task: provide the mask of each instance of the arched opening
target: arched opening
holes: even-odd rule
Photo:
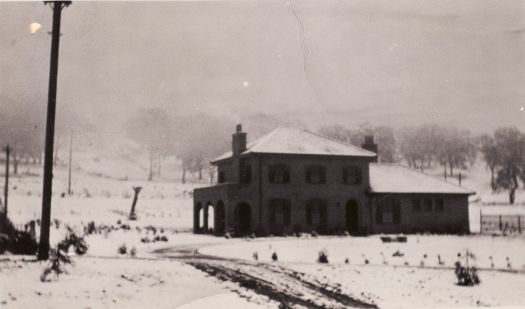
[[[358,214],[359,216],[358,209],[358,205],[357,201],[352,199],[353,200],[348,200],[346,204],[346,229],[351,233],[356,233],[358,230]]]
[[[208,202],[206,208],[205,216],[206,228],[206,233],[214,233],[215,222],[215,218],[214,214],[215,212],[213,204],[210,203],[212,202]]]
[[[217,203],[215,210],[214,222],[215,234],[220,235],[224,234],[225,232],[225,211],[223,202],[219,200]]]
[[[236,205],[235,214],[236,219],[235,226],[236,234],[239,236],[245,235],[250,233],[251,231],[251,209],[249,204],[243,202]]]
[[[195,204],[194,211],[194,232],[197,233],[201,232],[201,224],[202,220],[201,218],[202,206],[200,202],[198,202]]]
[[[201,207],[199,207],[198,212],[198,220],[199,224],[198,226],[199,232],[206,232],[205,227],[205,222],[204,209]]]

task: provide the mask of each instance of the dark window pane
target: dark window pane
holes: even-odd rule
[[[421,212],[421,200],[419,199],[412,199],[412,211],[415,212]]]
[[[343,183],[348,184],[361,184],[361,171],[359,167],[353,166],[348,166],[343,168]]]
[[[315,184],[321,184],[326,183],[326,170],[324,167],[320,166],[310,166],[306,168],[305,173],[306,183]]]
[[[443,211],[444,211],[444,204],[443,199],[436,199],[435,202],[435,210],[440,212]]]
[[[401,223],[401,208],[400,201],[397,199],[393,199],[393,222],[394,224],[398,224]]]
[[[225,181],[225,173],[224,171],[220,171],[219,173],[218,180],[219,183],[224,183]]]
[[[376,223],[378,224],[382,224],[383,222],[383,208],[381,203],[377,203],[376,208]]]
[[[433,202],[431,198],[425,198],[423,201],[423,205],[425,213],[426,212],[431,212],[432,210]]]
[[[289,168],[285,165],[280,164],[276,164],[269,167],[269,181],[272,183],[289,183],[290,179],[290,175]]]

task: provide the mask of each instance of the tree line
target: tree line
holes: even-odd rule
[[[454,176],[457,169],[468,169],[475,161],[479,153],[490,171],[490,182],[492,191],[504,190],[509,193],[509,204],[514,204],[516,190],[520,184],[525,185],[525,134],[513,127],[496,129],[492,134],[486,134],[479,136],[474,135],[468,130],[442,126],[435,124],[425,124],[417,126],[406,127],[395,131],[391,128],[384,126],[374,126],[368,123],[364,123],[354,128],[350,128],[339,125],[322,126],[319,130],[320,134],[336,140],[355,145],[360,147],[366,135],[373,135],[378,146],[378,162],[394,162],[401,163],[422,171],[438,166],[442,167],[444,178]]]

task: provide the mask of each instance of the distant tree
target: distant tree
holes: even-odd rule
[[[351,140],[352,134],[351,130],[347,128],[340,125],[328,125],[320,128],[318,131],[319,134],[326,137],[349,144],[351,143]]]
[[[497,166],[496,187],[503,189],[508,190],[509,194],[509,203],[512,205],[515,201],[515,192],[519,185],[519,180],[525,183],[525,135],[516,128],[499,128],[494,133],[494,139],[498,152]]]
[[[480,137],[480,150],[487,167],[490,169],[491,175],[491,188],[493,192],[497,190],[495,179],[495,173],[500,159],[500,155],[497,146],[493,137],[489,135],[485,134]]]
[[[230,124],[221,119],[215,118],[203,113],[199,113],[175,119],[176,127],[172,133],[175,141],[172,151],[182,161],[182,183],[186,183],[186,178],[187,172],[196,173],[199,179],[203,179],[203,170],[211,171],[207,167],[209,161],[218,156],[229,149],[232,128]]]
[[[477,147],[474,139],[468,130],[459,130],[456,128],[452,128],[436,127],[436,133],[434,137],[435,146],[435,158],[444,168],[444,176],[447,177],[447,165],[448,167],[450,176],[454,176],[454,168],[466,168],[474,162],[477,155]]]
[[[425,124],[425,125],[413,127],[409,127],[402,130],[400,136],[399,150],[401,155],[411,167],[423,170],[431,166],[436,156],[437,145],[442,141],[442,137],[439,132],[439,127],[432,124]]]
[[[335,140],[361,147],[364,141],[366,135],[373,135],[378,146],[378,156],[380,162],[396,162],[396,142],[394,132],[392,128],[384,126],[375,127],[368,123],[363,123],[353,130],[349,129],[340,125],[330,125],[321,127],[318,132],[322,135]]]

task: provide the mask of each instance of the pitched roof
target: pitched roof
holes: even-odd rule
[[[247,149],[241,154],[256,153],[295,154],[323,155],[346,156],[375,157],[375,153],[353,145],[347,144],[327,138],[312,132],[302,129],[287,127],[279,127],[268,134],[254,141],[247,144]],[[230,151],[211,161],[215,162],[232,157],[232,152]]]
[[[461,194],[474,194],[475,192],[432,176],[425,174],[414,169],[397,164],[385,164],[371,163],[369,166],[371,193],[438,193]]]

